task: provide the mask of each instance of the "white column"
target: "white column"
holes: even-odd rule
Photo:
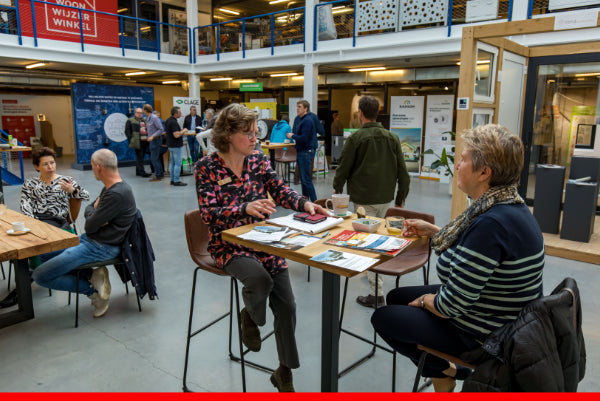
[[[188,96],[194,98],[199,98],[200,96],[200,78],[199,74],[195,73],[191,73],[193,74],[188,74],[189,89],[188,90]]]
[[[186,0],[187,26],[191,29],[192,37],[195,36],[194,28],[198,26],[198,0]],[[188,95],[190,97],[200,97],[200,78],[198,74],[188,74],[188,80],[189,84]],[[189,45],[190,51],[192,50],[191,42]]]
[[[317,109],[318,95],[318,64],[310,63],[304,64],[304,77],[303,98],[310,103],[310,110],[316,114]]]
[[[525,20],[527,19],[527,15],[529,4],[529,0],[513,0],[512,19],[514,21],[521,20]]]
[[[198,1],[196,0],[186,0],[187,23],[187,26],[193,29],[193,28],[198,26]]]
[[[307,53],[313,52],[313,48],[314,28],[314,6],[319,3],[319,0],[305,0],[305,19],[304,17],[305,24],[305,48]]]

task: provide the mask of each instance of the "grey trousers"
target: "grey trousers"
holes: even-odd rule
[[[274,332],[279,360],[280,364],[289,368],[294,369],[300,366],[295,334],[296,318],[296,304],[289,277],[289,273],[286,269],[273,276],[267,271],[261,263],[251,257],[237,257],[225,266],[225,270],[243,284],[242,297],[246,310],[254,322],[259,326],[264,326],[266,322],[266,310],[267,298],[274,315]]]

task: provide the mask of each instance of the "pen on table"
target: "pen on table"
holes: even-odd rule
[[[321,235],[320,234],[320,238],[324,238],[329,235],[329,230],[325,232]]]
[[[299,231],[293,234],[288,236],[288,238],[292,238],[297,236],[303,233],[300,231]]]

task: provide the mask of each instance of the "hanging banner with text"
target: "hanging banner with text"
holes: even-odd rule
[[[43,2],[27,0],[19,0],[18,5],[22,35],[33,37],[34,33],[38,38],[77,42],[81,42],[82,34],[84,44],[92,44],[119,47],[119,17],[94,12],[98,11],[106,13],[117,14],[117,0],[47,0]],[[35,11],[32,15],[32,3]]]
[[[128,118],[132,116],[135,108],[140,107],[147,103],[151,105],[154,104],[154,89],[150,87],[107,85],[80,83],[73,83],[72,88],[73,113],[75,132],[75,143],[76,163],[84,165],[89,164],[93,153],[100,148],[107,148],[116,153],[119,162],[135,160],[134,150],[128,147],[128,142],[124,132],[125,124]]]
[[[452,130],[453,120],[454,95],[428,95],[427,100],[425,124],[424,149],[426,151],[430,149],[435,153],[423,155],[422,175],[438,178],[446,182],[450,177],[445,176],[445,171],[430,171],[431,164],[440,157],[444,148],[447,153],[452,153],[453,142],[452,135],[448,132]]]
[[[421,146],[423,127],[424,96],[392,96],[390,104],[390,131],[398,136],[402,144],[402,148],[407,169],[410,174],[418,174],[420,170]]]

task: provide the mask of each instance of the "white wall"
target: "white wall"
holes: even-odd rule
[[[33,115],[36,127],[36,136],[40,137],[41,133],[37,117],[38,113],[46,115],[46,119],[52,124],[54,138],[57,145],[63,148],[63,155],[74,155],[74,141],[72,111],[71,98],[69,95],[14,95],[0,94],[0,101],[4,99],[17,99],[20,105],[28,105],[31,109],[31,114],[27,115]]]

